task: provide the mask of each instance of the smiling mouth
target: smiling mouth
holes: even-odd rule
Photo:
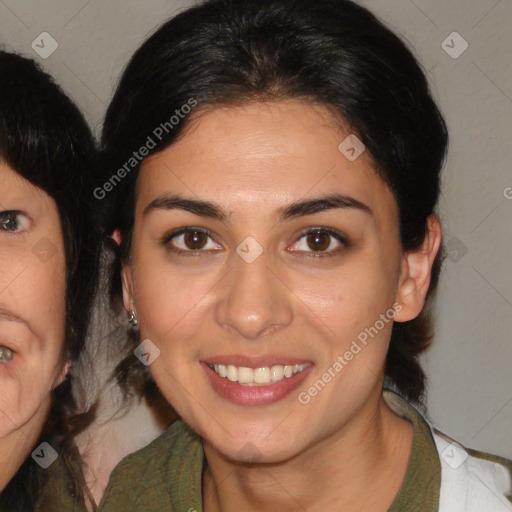
[[[5,346],[0,346],[0,363],[7,363],[11,361],[14,355],[14,351],[11,349]]]
[[[215,373],[221,377],[244,386],[263,386],[270,385],[275,383],[292,377],[302,372],[306,369],[311,366],[311,363],[292,365],[277,365],[260,367],[256,368],[240,367],[231,365],[213,364],[208,363],[208,365]]]

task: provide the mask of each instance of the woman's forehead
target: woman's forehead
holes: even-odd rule
[[[339,194],[352,195],[362,202],[375,199],[372,195],[389,195],[383,181],[375,171],[373,161],[357,136],[343,133],[319,107],[296,101],[246,105],[242,107],[220,108],[202,114],[179,141],[168,148],[147,158],[142,165],[140,179],[153,195],[163,188],[189,188],[188,192],[209,196],[240,196],[249,201],[261,203],[262,198],[271,196],[290,202],[311,193],[324,195],[334,190]]]
[[[19,209],[29,210],[32,216],[37,216],[51,212],[51,215],[57,214],[57,207],[55,201],[49,194],[39,187],[32,183],[14,170],[4,161],[0,160],[0,210]]]

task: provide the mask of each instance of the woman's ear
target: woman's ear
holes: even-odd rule
[[[73,361],[71,359],[67,359],[60,372],[53,386],[52,390],[59,386],[65,380],[68,373],[71,373],[73,365]]]
[[[121,273],[122,285],[123,301],[124,309],[128,312],[134,310],[133,289],[132,269],[130,265],[122,265]],[[122,240],[122,236],[121,231],[117,229],[112,233],[111,237],[120,247]]]
[[[111,238],[118,244],[116,245],[120,246],[122,241],[122,237],[121,233],[119,229],[117,229],[112,233]]]
[[[122,266],[121,273],[122,282],[123,302],[124,307],[127,312],[134,311],[135,309],[134,305],[133,284],[132,269],[130,265],[127,264]]]
[[[395,321],[402,322],[408,321],[417,317],[423,308],[431,280],[432,268],[434,260],[440,249],[442,240],[442,228],[436,215],[430,215],[427,220],[427,225],[428,229],[423,244],[418,250],[405,253],[402,261],[401,272],[396,301],[401,305],[395,316]]]

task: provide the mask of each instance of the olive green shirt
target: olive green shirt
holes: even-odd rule
[[[186,512],[193,511],[202,512],[202,498],[201,489],[204,454],[200,438],[181,421],[177,421],[164,433],[152,443],[138,452],[127,457],[118,465],[112,474],[104,497],[99,512]],[[408,468],[401,489],[389,512],[436,512],[438,508],[441,473],[439,458],[428,426],[421,416],[413,407],[409,406],[410,418],[414,431],[412,451]]]
[[[146,447],[124,458],[113,471],[98,512],[202,512],[202,473],[205,461],[201,440],[182,420],[178,420],[165,432]],[[434,431],[438,444],[441,439],[417,410],[394,393],[386,390],[383,396],[394,411],[410,420],[413,426],[413,441],[409,463],[404,480],[389,512],[438,512],[440,504],[441,476],[441,461],[434,437]],[[58,476],[58,465],[54,470],[56,478],[52,478],[53,483],[46,496],[49,504],[53,501],[54,509],[40,508],[37,512],[52,510],[60,512],[86,512],[83,502],[74,491],[72,482],[62,474]],[[504,459],[468,449],[473,461],[491,461],[500,465],[509,478],[512,473],[512,463]],[[505,504],[498,510],[512,510],[512,505]],[[509,500],[500,493],[499,505]],[[483,508],[493,512],[499,508]],[[444,472],[447,467],[444,461]]]

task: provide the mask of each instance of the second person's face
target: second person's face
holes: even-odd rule
[[[6,164],[0,161],[0,391],[0,441],[17,432],[21,440],[37,437],[46,419],[50,406],[52,389],[62,381],[64,364],[62,356],[65,331],[65,258],[59,214],[52,198],[16,173]]]

